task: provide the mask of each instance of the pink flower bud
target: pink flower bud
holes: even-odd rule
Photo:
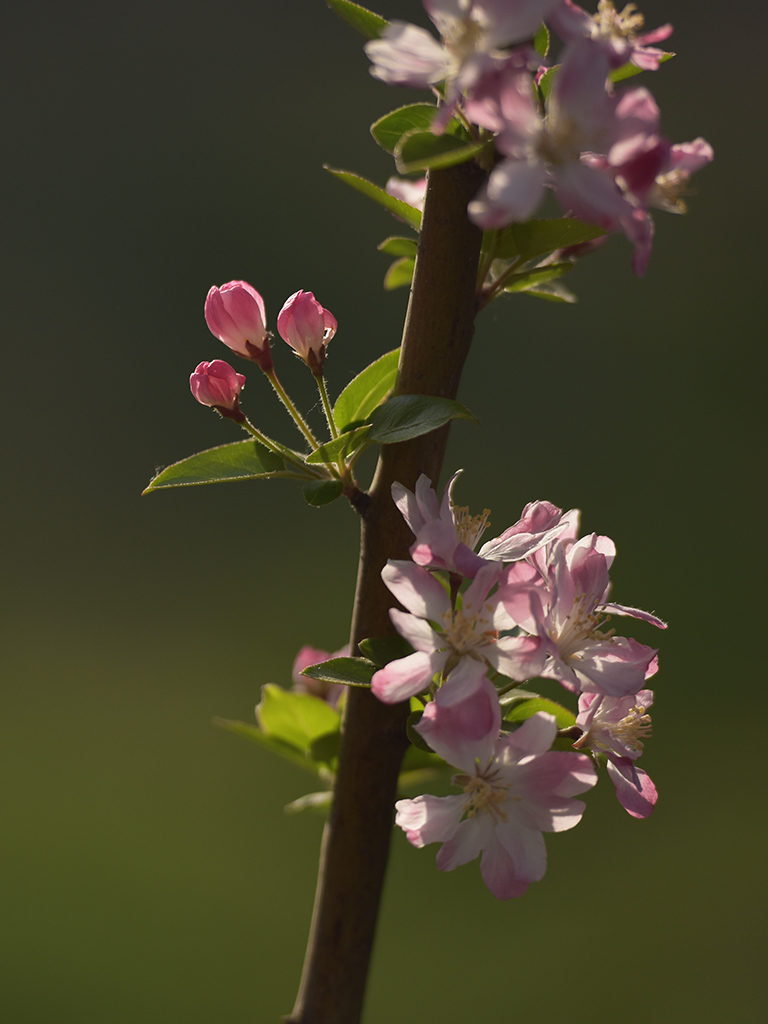
[[[238,396],[245,383],[245,376],[239,374],[224,360],[214,360],[210,362],[201,362],[190,377],[190,388],[193,395],[198,402],[206,406],[214,407],[224,415],[237,419],[242,418],[238,406]]]
[[[208,293],[205,304],[205,318],[211,332],[233,351],[248,359],[257,362],[266,373],[273,368],[269,345],[270,335],[265,326],[265,308],[262,296],[245,281],[231,281],[219,287],[213,286]]]
[[[317,377],[322,374],[326,346],[335,334],[337,329],[337,321],[330,312],[321,306],[312,293],[299,290],[293,294],[285,303],[277,317],[277,328],[281,336],[307,364]]]

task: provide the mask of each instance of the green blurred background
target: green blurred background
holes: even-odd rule
[[[321,819],[284,816],[282,805],[312,788],[312,778],[210,725],[213,715],[250,720],[263,682],[288,682],[292,657],[304,642],[333,649],[345,642],[356,566],[356,522],[347,507],[310,510],[287,482],[188,489],[139,497],[156,467],[239,435],[191,399],[186,379],[198,361],[227,356],[206,329],[201,310],[209,285],[243,277],[263,292],[271,321],[290,292],[311,288],[340,320],[328,367],[332,390],[398,340],[406,296],[380,290],[387,259],[374,250],[394,223],[320,170],[324,161],[385,181],[391,163],[366,134],[370,121],[413,95],[371,80],[360,42],[321,2],[31,3],[5,12],[3,65],[5,389],[2,764],[2,1003],[12,1024],[271,1022],[291,1008],[310,914]],[[643,761],[662,793],[655,815],[643,823],[624,815],[605,780],[576,831],[551,838],[549,874],[521,900],[498,904],[484,889],[475,863],[449,875],[434,870],[434,847],[417,853],[397,834],[368,999],[367,1023],[509,1019],[538,1024],[618,1014],[624,1022],[763,1020],[765,823],[759,747],[765,706],[763,657],[764,413],[764,130],[757,112],[764,85],[743,47],[766,32],[762,4],[741,5],[736,24],[719,7],[676,2],[642,4],[650,28],[671,19],[678,58],[646,81],[661,102],[666,133],[675,141],[707,136],[717,160],[697,177],[687,219],[658,214],[656,248],[645,280],[632,277],[629,245],[618,237],[571,275],[580,304],[563,308],[522,296],[483,314],[460,397],[483,421],[455,426],[445,470],[466,467],[457,497],[476,510],[492,508],[494,533],[515,520],[525,502],[540,498],[583,510],[583,527],[616,540],[615,600],[654,610],[670,621],[656,683],[655,732]],[[288,441],[291,427],[253,368],[244,404],[258,424]],[[278,349],[282,378],[303,402],[316,403],[301,367]],[[393,0],[382,13],[426,23],[418,0]],[[640,622],[632,634],[652,644],[659,635]]]

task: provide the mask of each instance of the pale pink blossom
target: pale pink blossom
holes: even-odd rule
[[[205,302],[205,317],[208,327],[215,336],[236,353],[259,364],[267,372],[272,366],[269,344],[270,335],[266,328],[265,306],[262,297],[251,285],[244,281],[230,281],[219,288],[214,286],[210,289]]]
[[[310,368],[315,375],[321,375],[323,367],[327,345],[334,336],[338,325],[335,317],[316,300],[313,293],[300,290],[290,296],[283,306],[277,318],[277,328],[281,337]]]
[[[633,3],[628,4],[620,11],[608,0],[599,0],[597,13],[593,16],[570,0],[561,0],[548,17],[549,24],[564,42],[570,43],[580,38],[589,38],[597,42],[608,56],[612,68],[617,68],[629,62],[644,70],[657,70],[664,52],[649,44],[658,43],[668,38],[673,32],[672,24],[667,24],[643,33],[644,18]]]
[[[455,607],[443,586],[429,571],[409,561],[390,560],[382,571],[382,580],[407,611],[391,608],[390,617],[397,630],[415,649],[415,653],[394,661],[375,673],[372,679],[372,692],[385,703],[397,703],[429,689],[435,677],[442,688],[441,700],[445,705],[465,699],[479,687],[489,668],[519,682],[537,676],[546,656],[539,638],[498,636],[498,630],[512,626],[511,619],[495,596],[489,596],[502,571],[501,563],[489,563],[480,570],[462,597],[461,607]]]
[[[497,537],[485,543],[476,555],[474,550],[489,525],[489,509],[476,516],[470,516],[468,508],[456,506],[453,499],[453,489],[460,474],[460,470],[449,480],[440,503],[429,479],[423,474],[418,478],[414,493],[396,481],[392,486],[393,499],[416,539],[410,550],[411,558],[419,565],[433,569],[441,569],[471,578],[489,561],[509,562],[524,558],[551,541],[566,529],[567,523],[560,509],[546,501],[532,502],[525,506],[520,520]]]
[[[649,776],[634,763],[643,751],[643,740],[651,733],[651,720],[646,710],[653,704],[653,691],[643,689],[638,693],[619,698],[583,693],[579,699],[579,713],[575,723],[584,733],[574,745],[575,749],[592,751],[606,756],[608,774],[614,784],[619,801],[629,814],[640,819],[650,815],[657,800],[657,790]]]
[[[530,40],[557,0],[424,0],[424,7],[441,36],[440,44],[425,30],[401,21],[391,22],[380,38],[366,44],[365,51],[372,63],[371,75],[389,83],[424,88],[446,81],[444,102],[433,126],[436,130],[444,129],[462,92],[470,91],[481,76],[505,58],[501,48]]]
[[[555,717],[541,712],[531,717],[512,735],[498,736],[490,752],[482,710],[477,717],[478,735],[476,744],[459,730],[438,726],[440,710],[430,703],[417,729],[440,756],[462,770],[451,780],[464,791],[459,795],[444,797],[426,795],[398,802],[396,821],[413,845],[420,848],[431,842],[443,843],[437,855],[437,868],[448,871],[481,856],[481,874],[488,888],[500,900],[522,895],[531,883],[542,878],[546,869],[546,849],[541,832],[557,832],[571,829],[582,819],[585,803],[572,798],[595,785],[598,778],[588,756],[549,750],[557,731]],[[478,689],[472,700],[487,702],[487,694]]]
[[[190,377],[190,388],[193,395],[200,404],[231,413],[237,413],[238,409],[239,395],[245,383],[246,377],[238,373],[225,361],[219,359],[208,362],[200,362]]]
[[[546,567],[516,564],[506,570],[497,594],[514,622],[523,629],[542,638],[549,654],[540,676],[557,680],[569,690],[621,697],[637,693],[658,668],[657,651],[633,639],[614,636],[612,630],[604,632],[602,628],[611,613],[638,618],[663,629],[667,626],[653,614],[607,601],[610,586],[609,571],[615,555],[615,546],[609,538],[593,534],[574,542],[554,542]]]

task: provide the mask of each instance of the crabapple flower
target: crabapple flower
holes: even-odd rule
[[[201,362],[190,376],[190,388],[193,395],[200,404],[215,408],[224,415],[228,415],[232,418],[240,418],[239,409],[239,395],[245,383],[246,377],[238,373],[225,361],[216,359],[210,362]]]
[[[335,335],[338,325],[333,315],[316,300],[313,293],[300,290],[290,296],[283,306],[277,318],[277,328],[281,337],[309,367],[315,376],[321,376],[322,372],[327,344]]]
[[[657,651],[632,639],[614,636],[612,630],[604,633],[600,629],[609,613],[641,618],[663,629],[667,626],[651,613],[605,601],[610,587],[609,570],[615,555],[615,546],[609,538],[593,534],[572,543],[554,543],[544,578],[533,566],[515,564],[505,571],[497,595],[516,624],[527,631],[542,638],[549,654],[540,676],[557,680],[569,690],[619,697],[637,693],[645,680],[657,672]]]
[[[460,470],[449,480],[440,503],[429,479],[423,474],[418,478],[414,493],[396,481],[392,486],[392,497],[416,539],[409,551],[414,562],[427,568],[444,570],[472,578],[489,561],[512,561],[526,557],[558,536],[567,526],[561,510],[550,503],[538,501],[526,505],[520,520],[497,537],[485,543],[476,555],[474,549],[489,525],[489,509],[477,516],[470,516],[468,508],[457,506],[453,500],[453,488],[460,474]]]
[[[531,39],[543,20],[559,0],[424,0],[425,10],[442,37],[440,44],[425,30],[401,21],[390,22],[380,38],[365,44],[365,51],[372,63],[370,74],[388,83],[424,88],[446,81],[445,100],[433,126],[435,130],[443,130],[457,104],[461,92],[470,90],[486,71],[491,70],[505,55],[499,49]]]
[[[583,37],[595,40],[608,56],[612,68],[617,68],[628,62],[644,70],[657,70],[664,52],[650,45],[667,39],[674,31],[671,23],[647,32],[640,32],[644,25],[644,17],[633,3],[628,4],[619,12],[610,0],[599,0],[597,13],[593,16],[570,0],[561,0],[560,4],[552,11],[548,19],[550,25],[565,43],[569,43]]]
[[[480,687],[489,667],[518,682],[537,676],[547,653],[540,639],[532,637],[498,637],[498,631],[512,625],[511,619],[495,596],[488,598],[502,571],[502,564],[488,564],[481,569],[464,594],[461,608],[454,608],[448,594],[439,581],[427,570],[411,562],[390,560],[382,571],[382,579],[390,591],[409,610],[390,609],[390,617],[396,629],[415,649],[415,653],[391,662],[372,676],[372,692],[385,703],[397,703],[428,689],[436,675],[440,677],[442,704],[449,705],[465,699]],[[430,622],[439,624],[436,630]]]
[[[572,828],[581,820],[585,804],[572,798],[594,786],[598,778],[588,755],[549,751],[557,731],[555,717],[541,712],[526,720],[513,735],[497,736],[490,753],[487,733],[481,730],[477,743],[457,729],[435,725],[440,713],[435,703],[429,704],[416,728],[439,755],[462,771],[451,779],[464,792],[443,798],[427,795],[396,802],[396,824],[404,830],[409,841],[418,848],[433,842],[443,843],[437,855],[437,867],[446,872],[481,856],[480,870],[486,886],[499,900],[523,895],[530,883],[542,879],[546,869],[546,850],[542,832],[558,832]],[[484,701],[487,695],[479,689],[471,700]]]
[[[219,288],[214,286],[209,290],[205,304],[205,319],[212,333],[233,351],[247,359],[254,361],[267,373],[273,368],[269,345],[270,334],[266,329],[265,305],[261,296],[249,283],[242,281],[230,281]]]
[[[307,645],[303,646],[296,655],[292,668],[293,690],[311,694],[318,697],[334,707],[338,704],[340,697],[346,688],[341,684],[335,684],[322,680],[318,680],[302,674],[304,669],[314,665],[320,664],[333,658],[349,656],[350,651],[349,643],[333,653]]]
[[[657,801],[657,790],[649,776],[633,763],[643,752],[643,738],[651,733],[651,718],[646,712],[653,702],[653,691],[643,690],[635,694],[621,698],[607,697],[589,693],[582,694],[579,699],[579,712],[575,723],[584,733],[574,744],[575,749],[584,749],[605,754],[608,773],[615,787],[618,800],[632,817],[644,818],[650,815]]]

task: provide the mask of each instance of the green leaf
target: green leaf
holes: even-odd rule
[[[417,103],[407,105],[394,110],[380,118],[370,126],[370,130],[377,143],[389,153],[393,153],[396,145],[402,136],[415,129],[421,130],[428,129],[431,125],[437,109],[434,104]]]
[[[390,236],[378,245],[378,250],[388,255],[402,257],[402,256],[415,257],[418,249],[418,244],[416,239],[406,237]]]
[[[305,500],[309,505],[318,507],[329,504],[341,496],[343,489],[343,483],[339,480],[318,480],[303,485],[302,489]]]
[[[612,82],[615,83],[622,81],[640,74],[644,69],[629,62],[610,72],[609,77]],[[660,58],[659,63],[665,63],[677,55],[673,52],[664,52]]]
[[[394,635],[386,638],[368,638],[360,642],[359,647],[362,654],[378,668],[383,668],[392,661],[400,659],[413,653],[413,648],[405,639],[398,635]]]
[[[527,292],[532,288],[560,277],[564,274],[573,269],[574,264],[569,262],[557,263],[512,275],[508,279],[503,291],[512,293]]]
[[[379,38],[389,23],[386,19],[349,0],[326,0],[327,5],[332,9],[347,23],[367,39]]]
[[[494,257],[504,259],[516,259],[523,263],[549,254],[557,250],[591,241],[606,234],[605,228],[584,222],[575,218],[555,218],[553,219],[531,220],[524,223],[511,225],[500,232],[494,250]]]
[[[387,353],[380,357],[358,374],[343,390],[336,401],[333,411],[334,420],[339,431],[345,431],[352,425],[366,420],[388,395],[395,384],[400,348]]]
[[[399,171],[404,174],[422,170],[444,168],[468,161],[488,147],[488,142],[468,142],[451,134],[436,135],[429,131],[414,129],[401,137],[394,150],[396,164]]]
[[[318,812],[325,813],[329,810],[333,800],[333,793],[329,790],[307,794],[287,804],[284,809],[287,814],[295,814],[307,810]]]
[[[320,463],[328,463],[335,464],[339,458],[346,459],[354,453],[366,440],[366,436],[370,430],[369,426],[365,425],[344,432],[337,438],[317,448],[307,457],[306,461],[313,464]]]
[[[408,204],[390,195],[385,191],[361,176],[324,165],[325,169],[339,180],[372,199],[376,203],[404,221],[411,227],[418,231],[421,223],[421,212]]]
[[[577,297],[571,290],[567,288],[558,280],[554,280],[533,287],[525,291],[524,294],[532,297],[554,302],[571,304],[577,302]]]
[[[568,728],[575,724],[576,716],[567,708],[549,699],[540,697],[518,702],[504,715],[504,723],[517,723],[522,722],[541,711],[554,715],[559,729]]]
[[[182,460],[168,467],[156,475],[145,490],[144,494],[163,488],[247,479],[268,479],[285,471],[285,463],[282,458],[254,440],[245,440],[212,448]]]
[[[508,690],[498,696],[503,710],[522,701],[537,698],[541,695],[519,687],[515,687]]]
[[[415,271],[415,259],[411,258],[402,258],[393,262],[388,269],[385,275],[383,284],[386,291],[390,291],[402,287],[408,287],[412,284],[413,275]]]
[[[544,101],[548,100],[553,85],[561,65],[555,65],[544,72],[538,82],[538,89],[541,96]]]
[[[377,670],[377,666],[366,658],[344,657],[337,657],[305,668],[301,674],[317,680],[339,684],[366,687],[370,686],[372,676]]]
[[[238,721],[214,718],[214,724],[234,734],[239,735],[252,742],[317,775],[326,770],[326,766],[310,760],[308,756],[298,748],[265,733],[255,724]]]
[[[542,23],[536,32],[533,39],[533,47],[537,54],[543,58],[548,55],[550,43],[550,33],[545,23]]]
[[[262,697],[256,709],[257,721],[264,734],[292,746],[311,757],[311,747],[319,738],[340,728],[340,713],[324,701],[314,695],[289,691],[273,684],[262,686]]]
[[[450,420],[456,418],[463,418],[478,422],[472,413],[459,403],[450,399],[419,395],[400,395],[390,399],[376,409],[370,417],[371,429],[369,440],[382,444],[398,443],[430,432],[442,426]]]

